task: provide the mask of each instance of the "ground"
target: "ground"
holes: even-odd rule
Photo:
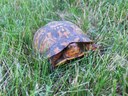
[[[61,96],[102,96],[100,95],[109,96],[127,96],[128,94],[128,0],[1,0],[0,3],[0,66],[0,96],[18,96],[20,95],[25,96]],[[36,30],[51,21],[55,21],[56,20],[67,20],[74,23],[80,27],[85,33],[89,35],[91,39],[93,39],[96,44],[100,45],[100,49],[95,52],[89,52],[89,55],[81,59],[72,61],[67,64],[57,67],[52,73],[50,70],[50,65],[44,57],[34,52],[33,45],[33,37]]]

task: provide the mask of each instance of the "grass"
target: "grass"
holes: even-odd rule
[[[1,0],[0,3],[0,66],[0,96],[49,96],[86,96],[102,96],[100,95],[109,96],[128,96],[128,0],[65,0]],[[67,20],[72,22],[76,24],[94,40],[97,45],[98,43],[101,47],[99,51],[94,52],[90,52],[88,56],[81,59],[80,60],[76,60],[62,66],[59,66],[54,72],[50,72],[50,64],[40,56],[34,52],[32,45],[33,41],[33,36],[37,29],[51,21],[55,21],[56,20]]]

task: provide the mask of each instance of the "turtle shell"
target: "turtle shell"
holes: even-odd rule
[[[49,58],[57,54],[67,47],[70,43],[75,42],[92,43],[93,43],[93,41],[89,39],[89,37],[85,34],[83,32],[78,26],[68,21],[55,21],[51,22],[47,24],[39,29],[37,31],[34,36],[34,45],[35,49],[39,51],[39,52],[44,54],[47,58]]]

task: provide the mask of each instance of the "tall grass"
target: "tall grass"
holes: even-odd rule
[[[125,96],[128,95],[128,0],[66,0],[1,0],[0,3],[0,66],[0,95],[3,96],[40,96],[61,96],[98,96],[102,95],[109,96],[107,95],[117,96],[121,95]],[[33,45],[33,36],[37,29],[51,21],[55,21],[56,20],[67,20],[72,22],[76,24],[86,33],[98,44],[101,46],[99,51],[94,52],[90,52],[89,55],[79,60],[75,60],[69,63],[64,65],[57,68],[52,72],[50,70],[50,65],[47,60],[41,59],[44,57],[34,53]]]

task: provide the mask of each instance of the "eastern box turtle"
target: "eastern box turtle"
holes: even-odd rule
[[[87,50],[94,50],[98,47],[93,43],[93,41],[89,39],[89,37],[85,34],[83,32],[78,26],[68,21],[55,21],[51,22],[42,27],[35,33],[34,38],[34,46],[37,51],[47,57],[50,62],[52,65],[52,67],[55,67],[66,62],[67,61],[71,60],[75,58],[82,57]]]

